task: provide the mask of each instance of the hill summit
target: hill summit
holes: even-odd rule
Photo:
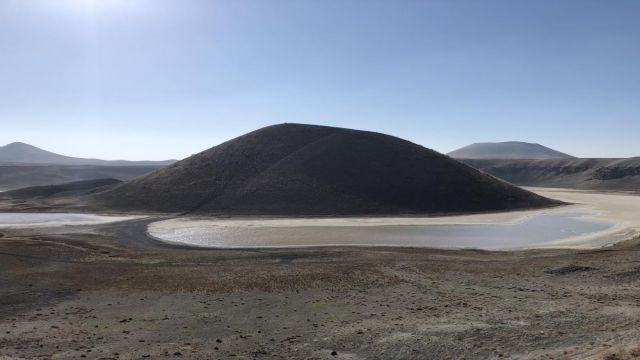
[[[378,133],[331,127],[299,124],[282,124],[263,128],[231,140],[142,177],[130,180],[89,197],[89,202],[100,208],[126,210],[176,212],[206,214],[330,215],[453,213],[515,209],[551,205],[553,201],[516,187],[431,150],[398,138]]]
[[[539,144],[514,141],[511,142],[477,143],[464,147],[448,153],[449,156],[458,159],[574,159],[575,157],[549,148]]]

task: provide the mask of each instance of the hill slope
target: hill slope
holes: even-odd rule
[[[34,186],[56,185],[76,181],[97,179],[104,178],[112,178],[120,180],[128,180],[141,175],[147,174],[160,168],[162,166],[85,166],[51,165],[15,164],[0,164],[0,191],[4,191]]]
[[[19,189],[7,192],[3,194],[12,197],[20,198],[24,199],[28,198],[47,197],[65,195],[76,195],[85,193],[100,188],[116,184],[122,182],[119,180],[106,178],[108,179],[104,179],[86,180],[66,183],[57,185],[53,185],[29,187]]]
[[[476,143],[448,153],[449,156],[458,159],[573,159],[574,157],[557,151],[538,144],[522,142],[500,142],[496,143]]]
[[[176,160],[156,161],[132,161],[116,160],[112,161],[95,159],[90,159],[70,157],[50,152],[25,143],[15,142],[4,146],[0,147],[0,162],[15,163],[42,164],[69,165],[89,165],[112,166],[140,166],[153,165],[158,166],[172,164]]]
[[[497,160],[467,159],[461,160],[469,165],[502,179],[518,185],[529,186],[572,188],[590,190],[615,190],[640,191],[640,157],[624,159],[579,159],[557,160]]]
[[[491,177],[438,153],[407,141],[378,133],[311,125],[284,124],[267,127],[229,141],[145,176],[131,180],[90,197],[89,201],[99,208],[216,214],[270,214],[295,215],[441,213],[505,210],[550,205],[554,202]]]

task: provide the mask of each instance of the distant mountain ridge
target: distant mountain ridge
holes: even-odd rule
[[[461,159],[533,159],[537,160],[548,159],[575,159],[575,157],[544,146],[536,143],[531,143],[514,141],[508,142],[496,142],[476,143],[453,151],[447,154],[452,158]]]
[[[146,166],[150,165],[154,166],[169,165],[177,161],[175,160],[152,161],[101,160],[97,159],[79,158],[66,156],[47,151],[25,143],[15,142],[10,144],[0,147],[0,162],[11,163],[43,164],[50,165],[87,165],[110,166]]]
[[[640,157],[621,159],[545,159],[541,160],[507,159],[461,159],[464,163],[501,179],[520,186],[550,187],[559,188],[570,188],[590,190],[640,191]]]

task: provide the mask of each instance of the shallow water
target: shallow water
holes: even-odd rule
[[[127,220],[134,218],[129,216],[113,216],[90,214],[56,213],[0,213],[0,228],[30,227],[51,226],[78,225],[86,225],[106,223]]]
[[[206,226],[207,220],[202,220],[203,226],[197,226],[198,221],[190,222],[189,226],[180,226],[179,222],[174,226],[150,227],[150,234],[159,239],[166,241],[206,247],[270,247],[343,245],[348,246],[411,246],[426,247],[495,249],[528,246],[601,232],[609,229],[614,226],[613,222],[599,221],[583,218],[591,213],[581,212],[560,212],[533,216],[512,224],[465,224],[419,225],[331,226],[294,226],[288,227],[248,226]]]

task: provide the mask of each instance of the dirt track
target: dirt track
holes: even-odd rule
[[[517,252],[452,251],[421,249],[366,248],[261,250],[199,250],[160,246],[144,237],[145,220],[128,223],[44,230],[3,230],[0,242],[0,358],[94,358],[99,359],[180,358],[208,359],[227,358],[255,359],[288,358],[324,359],[567,358],[630,358],[640,345],[640,241],[628,242],[609,249],[592,251],[548,250]]]

